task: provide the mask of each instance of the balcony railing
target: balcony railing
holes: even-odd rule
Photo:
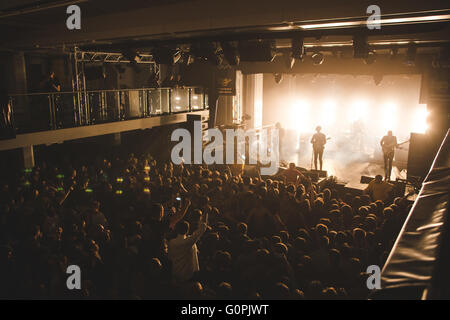
[[[184,87],[182,88],[154,88],[86,91],[37,93],[10,95],[10,103],[12,107],[15,128],[17,134],[83,126],[164,115],[208,109],[208,96],[202,88],[192,87]]]

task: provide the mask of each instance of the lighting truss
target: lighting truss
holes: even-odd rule
[[[76,57],[79,62],[94,62],[115,63],[130,63],[130,61],[121,53],[96,52],[81,51],[75,51]],[[137,60],[136,58],[136,63],[147,64],[156,64],[151,54],[139,54]]]

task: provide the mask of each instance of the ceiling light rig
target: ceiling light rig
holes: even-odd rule
[[[303,37],[294,37],[296,38],[292,38],[291,43],[292,56],[294,59],[303,60],[303,59],[305,52],[304,41]]]
[[[195,58],[201,61],[207,61],[214,65],[218,66],[218,65],[222,64],[223,58],[220,52],[219,47],[216,43],[208,42],[198,42],[200,43],[195,43],[191,45],[190,52],[192,54],[196,57]]]
[[[393,61],[394,60],[397,58],[398,54],[398,49],[397,47],[392,47],[394,48],[391,48],[390,53],[390,57]]]
[[[276,50],[275,41],[271,40],[252,40],[248,41],[239,41],[238,49],[240,56],[240,61],[255,62],[269,62],[273,61],[276,55]]]
[[[240,62],[240,58],[239,53],[237,47],[237,45],[231,42],[225,42],[225,41],[220,43],[224,57],[230,66],[238,66]]]
[[[320,65],[322,64],[324,60],[324,56],[321,52],[317,51],[316,51],[312,54],[311,58],[313,62],[313,65]]]
[[[274,77],[276,84],[282,83],[281,82],[283,78],[283,75],[280,73],[274,73]]]
[[[170,47],[164,46],[162,47],[157,47],[153,48],[151,52],[153,56],[156,63],[159,64],[168,65],[172,65],[177,62],[178,62],[181,56],[181,51],[175,47]]]
[[[375,51],[371,50],[372,51],[369,51],[367,58],[364,59],[364,63],[368,65],[370,65],[374,63],[375,61],[376,63],[376,55]]]

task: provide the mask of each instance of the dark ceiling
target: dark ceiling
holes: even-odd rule
[[[333,0],[311,1],[289,0],[232,0],[222,1],[200,0],[132,0],[122,1],[100,0],[77,0],[41,1],[21,0],[0,4],[0,49],[25,50],[40,48],[70,48],[74,46],[89,46],[97,50],[128,46],[142,47],[154,45],[162,41],[171,41],[182,43],[200,39],[210,40],[271,37],[281,39],[290,37],[292,33],[303,33],[312,43],[319,39],[321,43],[330,43],[350,40],[356,28],[338,28],[322,30],[302,30],[299,26],[305,24],[346,21],[363,21],[367,18],[366,9],[373,1],[357,0]],[[405,25],[384,26],[380,31],[372,31],[369,35],[371,41],[449,41],[450,5],[448,1],[434,0],[423,1],[398,0],[394,1],[378,1],[382,16],[390,18],[433,15],[449,15],[448,19],[431,23],[409,23]],[[82,30],[68,30],[65,23],[67,18],[66,7],[70,4],[80,5],[82,16]]]

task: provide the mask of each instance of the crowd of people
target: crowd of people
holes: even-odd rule
[[[410,208],[410,204],[403,198],[376,200],[370,194],[356,195],[339,192],[332,178],[320,187],[293,167],[274,177],[248,177],[232,166],[174,165],[169,162],[157,161],[147,154],[137,155],[132,153],[107,159],[100,157],[89,159],[81,163],[73,163],[68,159],[57,166],[42,162],[32,169],[18,172],[0,184],[0,298],[120,299],[366,299],[369,293],[366,283],[368,265],[383,266]],[[81,289],[68,290],[66,282],[68,265],[78,265],[81,271]]]

